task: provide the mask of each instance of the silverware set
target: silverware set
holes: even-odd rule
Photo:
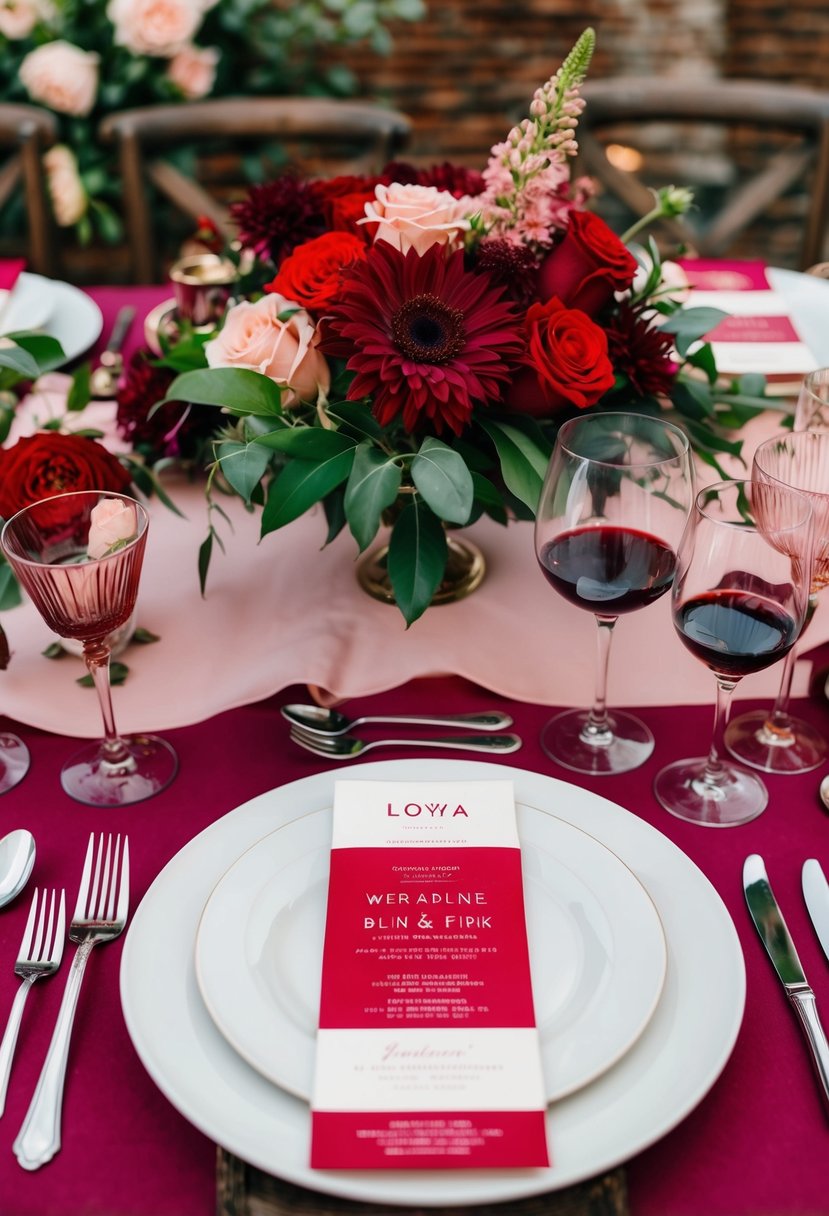
[[[292,742],[316,755],[330,759],[344,760],[353,759],[376,747],[416,747],[481,752],[492,754],[507,754],[517,751],[522,745],[522,739],[514,734],[497,733],[512,725],[512,718],[503,713],[491,712],[450,715],[366,715],[350,718],[338,712],[315,705],[291,704],[282,707],[281,712],[291,726],[289,737]],[[468,734],[365,739],[348,733],[356,726],[373,724],[410,725],[464,729]]]
[[[797,1017],[807,1043],[825,1102],[829,1107],[829,1044],[819,1016],[814,992],[807,980],[792,939],[770,886],[763,860],[758,854],[752,854],[745,861],[743,871],[743,888],[750,915]],[[802,889],[811,920],[825,953],[829,960],[829,886],[817,859],[809,859],[804,864],[802,874]]]
[[[77,946],[47,1053],[28,1111],[12,1148],[22,1168],[32,1171],[47,1163],[60,1148],[63,1093],[73,1023],[86,964],[94,946],[116,939],[125,927],[129,909],[129,850],[127,837],[100,834],[96,843],[94,832],[90,835],[74,911],[69,928],[69,940]],[[55,974],[61,965],[66,936],[65,891],[35,891],[14,969],[22,981],[14,1000],[0,1048],[0,1117],[5,1109],[5,1099],[26,998],[36,979]]]

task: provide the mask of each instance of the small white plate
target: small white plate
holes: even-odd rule
[[[651,899],[627,866],[596,840],[563,821],[526,806],[517,807],[534,999],[548,1101],[556,1100],[590,1082],[613,1065],[638,1038],[656,1008],[665,978],[666,950],[662,926]],[[310,1098],[314,1066],[328,882],[332,813],[328,808],[288,824],[261,840],[231,867],[207,902],[196,941],[196,974],[206,1006],[221,1032],[250,1064],[275,1083],[306,1100]]]
[[[19,276],[6,309],[0,317],[0,329],[4,334],[27,329],[36,329],[58,340],[63,348],[66,363],[72,362],[92,346],[100,335],[103,325],[103,318],[100,308],[86,293],[71,284],[24,272]]]

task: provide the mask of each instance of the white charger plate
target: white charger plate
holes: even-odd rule
[[[17,280],[10,300],[0,319],[0,328],[4,334],[24,329],[36,329],[58,340],[63,348],[66,363],[73,361],[91,347],[100,335],[103,325],[103,318],[100,308],[85,292],[70,284],[23,271]]]
[[[656,829],[610,801],[578,787],[526,770],[481,762],[421,759],[359,764],[352,769],[323,772],[263,794],[218,820],[184,847],[161,872],[142,901],[127,932],[121,967],[121,1000],[128,1031],[145,1068],[173,1105],[205,1134],[253,1165],[313,1190],[371,1202],[441,1206],[507,1201],[567,1186],[607,1170],[648,1147],[677,1125],[711,1089],[730,1055],[741,1024],[745,997],[745,967],[735,928],[717,892],[687,856]],[[665,931],[668,959],[664,992],[650,1021],[635,1045],[603,1077],[548,1108],[547,1125],[554,1165],[549,1169],[445,1171],[316,1171],[309,1168],[310,1114],[307,1104],[274,1085],[246,1063],[217,1030],[202,1001],[195,976],[194,943],[204,905],[231,860],[280,825],[332,805],[334,780],[397,780],[513,780],[516,800],[562,818],[598,839],[632,869],[653,900]]]
[[[596,840],[571,825],[531,807],[517,807],[534,1000],[547,1101],[556,1100],[592,1081],[619,1059],[641,1033],[655,1009],[665,978],[666,948],[661,923],[649,896],[628,867]],[[314,1070],[333,814],[329,808],[290,822],[256,844],[229,869],[206,904],[196,940],[196,974],[204,1002],[218,1028],[249,1063],[276,1084],[309,1101]]]

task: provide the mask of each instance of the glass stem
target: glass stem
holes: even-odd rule
[[[104,641],[100,639],[84,643],[84,659],[97,693],[103,721],[104,734],[101,748],[105,761],[117,764],[130,756],[128,750],[116,731],[112,704],[109,669],[110,663],[110,646]]]
[[[597,639],[597,672],[594,702],[580,736],[582,742],[595,747],[608,747],[614,738],[607,713],[607,683],[610,651],[614,629],[618,617],[595,617],[598,628]]]
[[[790,649],[784,661],[780,685],[774,705],[764,726],[772,735],[791,734],[790,720],[788,708],[799,645],[799,640],[798,644]],[[800,634],[800,638],[814,616],[818,601],[817,595],[813,592],[809,598],[803,626]]]
[[[726,751],[723,738],[728,721],[732,695],[738,681],[717,677],[717,693],[712,742],[701,781],[702,786],[711,789],[717,789],[723,784],[726,777],[726,769],[721,758]]]

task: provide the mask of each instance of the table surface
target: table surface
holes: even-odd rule
[[[640,770],[615,778],[581,778],[550,763],[537,743],[541,727],[554,708],[509,700],[456,677],[424,678],[347,706],[356,711],[469,711],[499,707],[512,714],[525,747],[505,762],[574,782],[610,798],[651,823],[676,843],[713,882],[733,917],[744,951],[748,982],[745,1018],[733,1054],[712,1090],[679,1126],[628,1164],[632,1216],[812,1216],[829,1211],[827,1153],[829,1126],[801,1035],[746,912],[740,882],[743,859],[754,851],[765,857],[773,885],[820,1003],[829,1011],[829,971],[806,914],[798,882],[803,859],[816,855],[829,870],[829,819],[816,798],[821,771],[801,776],[768,778],[771,804],[759,820],[720,832],[683,823],[662,811],[651,793],[652,778],[663,763],[707,750],[713,716],[711,707],[682,705],[683,687],[662,672],[669,707],[646,706],[638,710],[656,735],[656,752]],[[51,1164],[33,1175],[20,1170],[10,1152],[45,1054],[67,973],[36,985],[29,999],[0,1133],[0,1214],[12,1216],[207,1216],[215,1210],[214,1146],[172,1107],[143,1069],[126,1032],[117,991],[122,939],[93,952],[80,1000],[67,1075],[61,1151]],[[306,697],[307,689],[291,687],[268,699],[218,714],[203,722],[165,732],[179,754],[182,769],[174,785],[158,797],[124,811],[82,808],[60,790],[58,770],[75,744],[65,738],[0,718],[0,726],[18,730],[30,747],[33,768],[23,782],[0,800],[3,832],[26,825],[37,838],[36,884],[65,886],[71,908],[90,831],[129,831],[132,862],[132,903],[136,907],[156,875],[188,840],[230,810],[263,791],[331,766],[290,745],[279,705]],[[0,1023],[9,1009],[16,983],[12,968],[29,908],[25,896],[0,914]],[[829,734],[829,705],[821,694],[797,700],[796,711]],[[124,296],[122,288],[95,292],[109,320]],[[158,301],[158,288],[130,293],[140,310]],[[158,698],[169,697],[176,681],[172,663],[168,683],[158,687]],[[402,757],[410,753],[391,749],[371,756]]]

